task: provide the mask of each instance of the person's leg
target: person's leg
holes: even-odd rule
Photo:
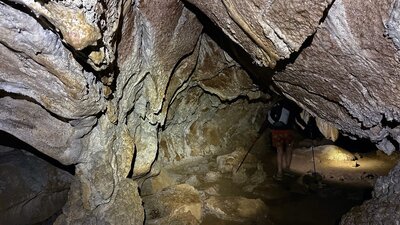
[[[282,177],[283,172],[284,154],[283,145],[278,145],[276,146],[277,150],[277,172],[276,176],[278,177]]]
[[[292,159],[293,148],[293,144],[291,143],[289,143],[286,148],[285,153],[285,164],[284,168],[287,170],[291,169],[290,168],[291,163]]]
[[[283,149],[284,151],[283,145],[284,143],[282,137],[281,132],[276,130],[272,130],[272,145],[277,151],[276,159],[277,165],[277,172],[274,176],[274,179],[280,181],[278,180],[282,180],[283,170],[284,154]]]
[[[284,154],[284,158],[283,160],[285,161],[284,166],[284,170],[290,170],[290,165],[291,165],[293,149],[294,139],[292,131],[288,130],[286,134],[285,135],[285,145]]]

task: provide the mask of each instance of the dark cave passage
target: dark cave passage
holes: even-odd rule
[[[0,131],[0,200],[0,224],[51,224],[54,222],[67,200],[67,196],[73,177],[75,169],[75,165],[66,166],[62,164],[8,133]]]
[[[75,166],[73,165],[64,165],[58,161],[54,159],[39,151],[30,145],[22,141],[16,137],[6,132],[0,130],[0,145],[5,146],[12,148],[18,149],[22,149],[32,154],[41,159],[42,159],[53,166],[65,171],[73,175],[75,174]]]
[[[337,141],[335,141],[335,143],[336,145],[345,149],[351,152],[366,153],[371,152],[378,151],[375,144],[370,141],[369,139],[364,139],[358,138],[355,140],[343,135],[339,135],[339,137]]]

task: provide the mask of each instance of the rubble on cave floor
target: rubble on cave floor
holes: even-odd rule
[[[246,153],[246,149],[239,149],[227,155],[205,157],[162,168],[157,176],[147,179],[143,184],[141,188],[146,214],[146,224],[201,224],[205,225],[220,224],[320,224],[337,224],[343,214],[348,211],[354,206],[362,203],[370,194],[373,183],[378,176],[386,174],[397,160],[397,156],[388,156],[375,152],[367,154],[353,154],[332,145],[317,146],[314,150],[317,171],[322,177],[321,185],[316,188],[304,182],[304,178],[313,171],[311,148],[299,148],[294,151],[291,175],[285,177],[283,181],[277,182],[272,178],[275,171],[275,153],[256,146],[247,157],[245,161],[237,172],[238,166]]]

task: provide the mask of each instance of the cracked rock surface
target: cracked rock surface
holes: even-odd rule
[[[200,1],[186,0],[199,9],[221,28],[221,30],[235,42],[249,53],[257,64],[271,67],[275,67],[278,60],[289,58],[290,54],[298,51],[307,37],[314,33],[326,9],[332,1],[328,0],[324,1],[279,0],[275,1],[267,0],[253,0],[249,1],[229,0],[221,0]]]
[[[398,8],[398,1],[372,2],[339,0],[334,2],[325,20],[321,25],[312,40],[311,44],[300,53],[294,63],[289,65],[274,77],[275,82],[291,97],[311,112],[332,123],[341,130],[355,136],[370,138],[381,149],[389,154],[395,150],[394,146],[389,140],[398,141],[399,101],[399,90],[397,86],[399,79],[397,72],[399,71],[398,50],[396,43],[397,32],[393,28],[393,20],[396,16]]]

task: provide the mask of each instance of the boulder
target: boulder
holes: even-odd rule
[[[238,149],[231,153],[223,155],[218,156],[217,159],[217,163],[218,171],[222,173],[235,173],[246,154],[246,150],[243,148],[238,148]],[[242,167],[245,167],[246,164],[251,167],[256,167],[257,164],[253,164],[258,160],[250,153],[246,156],[245,162],[243,164],[238,172],[240,172],[240,170],[246,170]]]
[[[178,184],[180,185],[173,186],[155,194],[143,197],[144,206],[146,215],[146,219],[148,220],[150,224],[200,224],[202,220],[202,204],[199,192],[193,187],[187,184]],[[179,223],[175,222],[180,221]]]
[[[247,222],[247,224],[257,224],[259,225],[264,224],[268,224],[268,208],[262,200],[258,199],[250,199],[242,197],[210,196],[205,202],[205,207],[206,213],[214,215],[220,219],[238,222]]]

